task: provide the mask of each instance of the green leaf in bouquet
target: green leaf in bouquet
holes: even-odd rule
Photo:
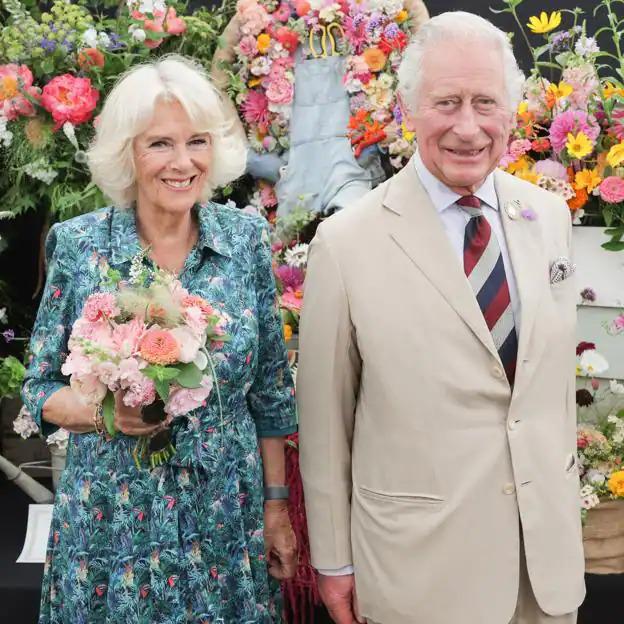
[[[185,388],[193,389],[199,387],[204,373],[193,363],[192,363],[181,364],[176,367],[179,371],[179,374],[176,378],[176,383]]]
[[[601,245],[605,250],[610,251],[624,251],[624,241],[609,241]]]
[[[533,50],[534,58],[536,60],[540,58],[544,53],[548,52],[551,48],[551,44],[549,43],[538,47]]]
[[[104,398],[102,402],[102,415],[105,428],[108,434],[113,438],[117,432],[114,425],[115,409],[115,398],[113,393],[109,390]]]
[[[614,215],[614,209],[612,205],[605,205],[602,210],[602,214],[607,228],[610,228],[612,224]],[[616,234],[611,234],[612,237],[616,235],[618,230],[616,228]]]
[[[160,379],[155,379],[154,382],[156,390],[159,396],[163,402],[167,401],[169,397],[169,381]]]
[[[147,377],[155,381],[169,381],[176,378],[178,376],[180,371],[175,367],[169,367],[158,365],[149,365],[141,371]]]

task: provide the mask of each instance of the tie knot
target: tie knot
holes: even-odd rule
[[[477,209],[481,207],[481,200],[474,195],[466,195],[468,196],[463,196],[458,199],[456,203],[462,207],[471,208]]]

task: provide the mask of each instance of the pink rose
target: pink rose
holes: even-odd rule
[[[33,87],[33,76],[31,70],[25,65],[8,64],[0,66],[0,113],[10,121],[14,120],[20,116],[35,116],[35,109],[33,105],[22,93],[24,91],[37,100],[40,95],[40,91],[37,87]]]
[[[135,318],[128,322],[118,325],[113,329],[112,336],[112,342],[116,352],[120,357],[127,358],[138,353],[138,346],[142,337],[146,330],[145,324],[141,319]]]
[[[89,78],[80,78],[67,73],[55,77],[42,88],[41,104],[52,116],[56,123],[55,129],[60,128],[64,123],[69,122],[75,125],[83,123],[90,119],[99,99],[99,92],[93,87]]]
[[[616,176],[609,176],[602,181],[599,188],[600,195],[603,200],[608,203],[619,203],[624,201],[624,180]]]
[[[286,105],[292,102],[294,91],[292,82],[282,75],[278,75],[268,80],[270,81],[266,89],[266,96],[270,103],[277,105]]]
[[[187,363],[193,362],[196,357],[198,352],[202,345],[202,335],[206,325],[204,321],[202,331],[199,335],[189,327],[177,327],[170,330],[178,345],[179,350],[179,354],[178,358],[180,362]],[[192,308],[185,311],[187,314],[192,311],[196,311],[200,313],[199,320],[201,320],[201,311],[197,308]]]
[[[197,408],[203,405],[210,394],[213,384],[212,378],[205,375],[202,379],[200,388],[190,389],[180,387],[175,389],[170,393],[169,398],[165,406],[165,412],[173,417],[184,415]]]
[[[89,322],[94,323],[101,320],[105,320],[113,318],[119,315],[120,311],[117,305],[114,295],[111,293],[94,293],[88,297],[84,305],[82,316]]]

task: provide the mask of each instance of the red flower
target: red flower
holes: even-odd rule
[[[391,38],[387,38],[383,35],[378,46],[384,53],[388,55],[394,50],[400,51],[404,49],[407,44],[408,40],[406,34],[400,30],[398,34]]]
[[[541,139],[536,139],[532,141],[531,145],[531,149],[536,152],[540,153],[547,152],[552,147],[548,138],[539,138]]]
[[[103,67],[105,62],[104,54],[96,48],[86,48],[79,53],[78,58],[78,65],[84,70],[92,66]]]
[[[282,26],[275,31],[275,39],[282,44],[284,48],[293,53],[297,47],[299,42],[299,38],[297,34],[289,28]]]
[[[577,356],[581,356],[584,351],[589,350],[595,350],[596,347],[594,343],[582,341],[577,345],[576,350],[576,354]]]
[[[76,77],[70,74],[63,74],[54,78],[44,86],[41,99],[41,104],[52,116],[56,123],[55,129],[59,128],[65,123],[80,124],[86,122],[90,119],[99,99],[99,92],[92,85],[90,79]]]

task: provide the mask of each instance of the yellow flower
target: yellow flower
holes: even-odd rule
[[[542,11],[539,17],[533,16],[529,18],[529,22],[527,25],[532,32],[536,34],[545,34],[555,29],[560,25],[562,18],[560,11],[554,11],[548,16],[546,12]]]
[[[609,165],[614,168],[619,166],[620,164],[624,162],[624,140],[618,144],[613,146],[608,153],[606,158]]]
[[[407,10],[403,9],[398,14],[395,19],[396,22],[400,24],[404,22],[409,18],[409,14]]]
[[[260,53],[263,54],[267,51],[270,45],[271,41],[271,36],[265,33],[261,33],[257,38],[257,48]]]
[[[576,136],[572,133],[568,133],[566,147],[570,156],[580,159],[590,154],[593,150],[593,145],[589,138],[582,132],[579,132]]]
[[[293,334],[292,326],[288,324],[284,324],[283,327],[283,332],[284,340],[287,341],[291,339]]]
[[[602,178],[598,175],[597,168],[592,169],[584,169],[576,173],[575,176],[574,186],[575,190],[582,189],[586,189],[589,194],[599,185],[602,180]]]
[[[515,174],[520,171],[526,170],[530,170],[533,164],[532,160],[528,156],[524,155],[514,162],[510,163],[507,168],[507,171],[512,174]]]
[[[619,497],[624,497],[624,470],[619,470],[621,471],[614,472],[610,477],[608,481],[608,487],[612,494]]]
[[[248,84],[249,88],[252,88],[260,84],[261,82],[261,78],[257,77],[254,77],[248,81]]]
[[[402,132],[403,137],[406,141],[411,143],[414,139],[415,135],[415,133],[409,130],[406,125],[404,121],[401,126]]]
[[[539,177],[540,177],[538,173],[531,169],[522,169],[516,172],[515,176],[521,179],[531,183],[537,185]]]
[[[603,96],[606,100],[616,94],[624,97],[624,88],[619,88],[611,82],[606,82],[604,86],[603,92]]]
[[[517,113],[519,115],[523,115],[527,113],[528,111],[528,101],[524,100],[523,99],[518,106]]]
[[[569,84],[565,82],[561,81],[558,85],[554,83],[551,83],[548,88],[548,92],[550,92],[556,100],[567,97],[569,95],[573,92],[573,87]]]

